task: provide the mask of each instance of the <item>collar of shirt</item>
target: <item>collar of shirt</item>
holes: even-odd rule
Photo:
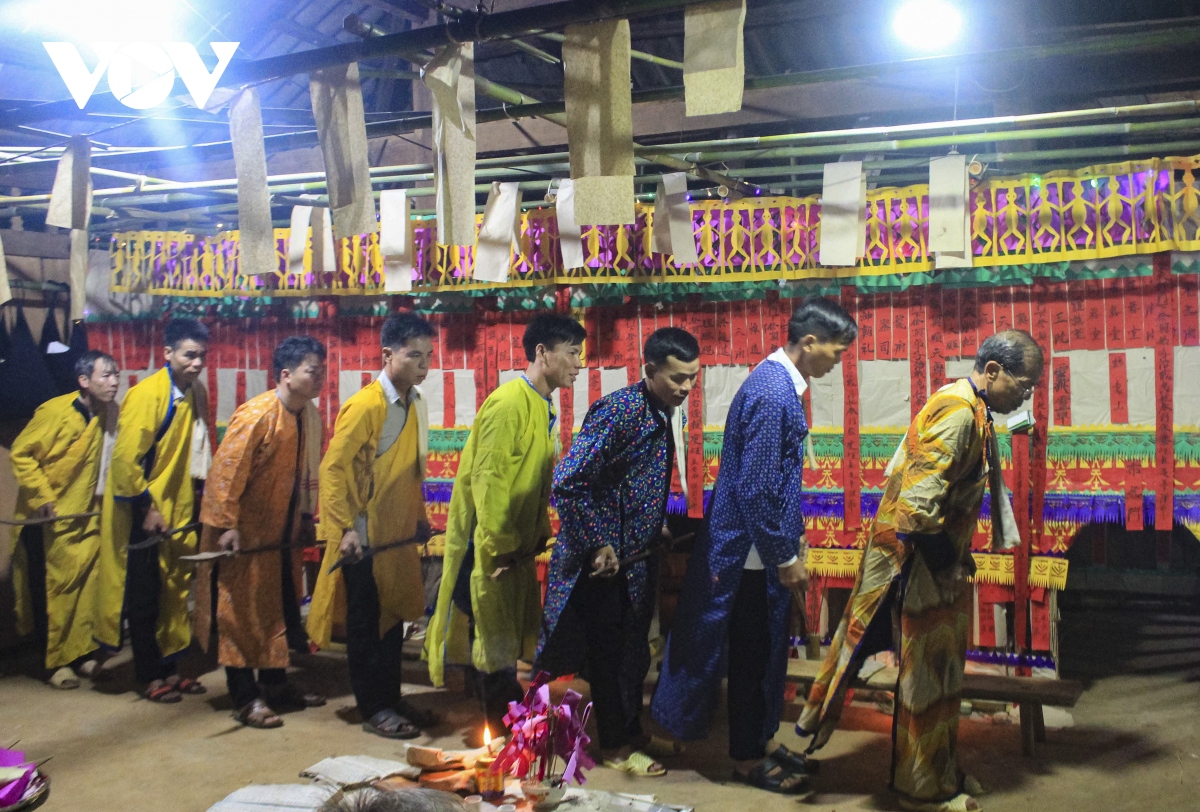
[[[547,403],[548,409],[548,417],[550,432],[553,433],[557,418],[555,413],[552,399],[541,395],[541,394],[528,378],[526,374],[521,375],[522,380],[540,397]]]
[[[394,385],[386,374],[382,370],[378,378],[389,402],[397,405],[401,398]],[[420,397],[420,393],[417,387],[414,386],[409,389],[408,395],[409,401]]]
[[[788,373],[795,387],[796,393],[798,398],[802,399],[804,394],[808,387],[808,384],[795,365],[787,355],[785,348],[781,347],[771,354],[766,360],[775,362],[783,366]]]

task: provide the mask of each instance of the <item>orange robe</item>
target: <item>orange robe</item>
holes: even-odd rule
[[[274,389],[245,402],[235,411],[215,456],[205,487],[200,517],[204,525],[200,542],[201,551],[215,551],[222,532],[235,527],[241,533],[240,548],[243,552],[284,543],[295,546],[290,558],[296,596],[301,594],[302,562],[299,547],[302,514],[312,512],[302,482],[306,443],[321,444],[321,436],[307,437],[314,423],[288,411]],[[213,615],[211,580],[216,575],[216,622],[218,637],[218,662],[224,666],[258,668],[286,668],[289,662],[283,604],[281,551],[270,551],[201,563],[197,573],[195,636],[204,648],[208,649]]]

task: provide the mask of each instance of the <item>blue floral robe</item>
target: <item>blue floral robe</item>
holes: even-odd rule
[[[780,722],[788,653],[787,634],[791,594],[779,581],[777,567],[797,555],[805,521],[801,510],[803,450],[808,428],[801,401],[789,373],[777,362],[766,360],[754,369],[734,397],[726,421],[721,465],[709,512],[707,530],[690,557],[652,708],[653,718],[680,741],[706,738],[710,714],[727,670],[725,653],[729,618],[751,544],[755,546],[765,567],[773,645],[765,683],[767,739],[774,734]]]
[[[582,570],[590,572],[590,561],[599,549],[610,544],[620,559],[644,551],[659,538],[665,516],[674,454],[672,431],[665,415],[650,404],[644,382],[615,391],[592,404],[580,432],[554,473],[553,490],[561,527],[552,553],[539,647],[539,659]],[[648,621],[654,610],[658,560],[656,556],[622,569],[634,615]],[[582,641],[555,640],[554,662],[582,663]],[[563,673],[576,670],[565,666]]]

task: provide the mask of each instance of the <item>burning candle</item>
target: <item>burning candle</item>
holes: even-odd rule
[[[475,779],[478,792],[486,798],[504,795],[504,776],[493,768],[496,758],[489,756],[480,756],[475,765]]]

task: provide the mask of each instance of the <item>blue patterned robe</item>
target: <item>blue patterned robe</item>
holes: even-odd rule
[[[582,571],[591,572],[591,559],[602,546],[611,545],[620,559],[641,552],[656,542],[662,529],[670,486],[673,446],[671,428],[664,415],[650,404],[644,382],[612,392],[592,405],[568,453],[558,465],[554,474],[553,491],[561,527],[552,553],[539,647],[539,658]],[[633,613],[648,620],[653,613],[658,562],[656,556],[623,569]],[[555,662],[581,662],[583,653],[581,645],[577,651],[554,651]],[[555,648],[575,644],[556,641]]]
[[[780,722],[788,653],[787,632],[791,594],[779,581],[777,567],[797,555],[804,525],[801,503],[802,491],[803,441],[809,432],[801,401],[788,371],[775,361],[764,361],[750,374],[733,399],[726,422],[721,464],[708,516],[707,531],[691,553],[652,708],[653,718],[681,741],[706,738],[709,718],[727,669],[725,655],[729,617],[751,544],[755,546],[765,567],[773,645],[764,688],[766,699],[766,738],[773,736]]]

